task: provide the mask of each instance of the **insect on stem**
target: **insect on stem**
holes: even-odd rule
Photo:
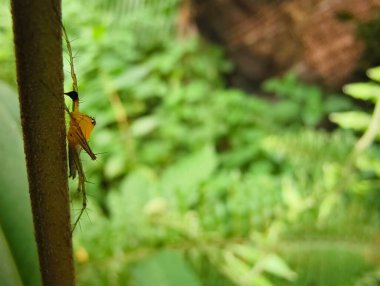
[[[68,144],[69,173],[69,177],[74,179],[78,173],[78,193],[80,193],[82,197],[82,207],[78,216],[74,222],[72,232],[74,231],[80,220],[87,206],[87,199],[85,186],[86,182],[86,178],[80,158],[81,151],[84,150],[89,155],[92,160],[96,160],[96,156],[93,152],[88,143],[92,131],[96,123],[95,119],[79,111],[79,104],[78,85],[74,67],[74,59],[71,46],[66,29],[62,22],[57,10],[55,10],[57,18],[61,26],[69,57],[70,71],[73,90],[64,94],[69,96],[73,103],[72,111],[70,112],[67,107],[66,110],[70,117],[69,128],[67,136]]]

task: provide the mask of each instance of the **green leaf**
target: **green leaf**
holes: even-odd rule
[[[293,281],[295,280],[297,276],[295,272],[291,270],[287,264],[279,256],[274,254],[270,254],[263,259],[264,260],[258,263],[262,263],[262,266],[265,271],[288,280]]]
[[[217,165],[217,158],[214,149],[210,146],[205,146],[204,148],[173,165],[163,174],[162,183],[162,188],[167,192],[171,194],[173,190],[175,191],[180,190],[181,192],[185,192],[190,191],[208,178],[213,172]]]
[[[225,271],[233,280],[238,281],[242,279],[242,277],[244,277],[246,281],[248,277],[249,276],[252,264],[248,263],[242,259],[236,256],[233,252],[229,251],[225,251],[224,256],[225,263],[224,268]]]
[[[200,286],[202,285],[198,278],[187,264],[182,255],[171,251],[163,251],[158,254],[137,264],[133,270],[133,276],[136,283],[135,285],[144,286],[153,286],[151,285],[160,286]]]
[[[120,187],[121,192],[115,192],[111,193],[109,197],[109,201],[111,212],[115,217],[115,220],[129,221],[129,220],[134,222],[137,219],[141,219],[141,215],[143,210],[144,205],[147,203],[152,196],[152,191],[151,191],[155,181],[152,173],[149,169],[145,168],[141,168],[136,170],[123,180]],[[134,216],[139,215],[136,217]]]
[[[0,102],[4,107],[15,122],[19,122],[20,115],[19,114],[19,107],[17,94],[11,89],[11,87],[4,83],[0,81]]]
[[[22,142],[22,138],[19,120],[19,115],[16,117],[18,103],[16,94],[0,86],[0,156],[2,163],[0,175],[0,224],[20,274],[25,285],[41,285],[35,240],[34,239],[30,200],[28,192],[28,187],[25,161]]]
[[[149,134],[150,133],[158,126],[158,121],[156,117],[152,116],[146,116],[138,119],[134,121],[131,127],[131,130],[134,137],[142,137]]]
[[[288,177],[285,177],[282,182],[282,194],[284,202],[289,208],[291,210],[297,210],[302,209],[302,207],[304,203],[301,196],[300,196],[299,192],[295,186],[294,182]]]
[[[151,69],[150,65],[145,64],[143,65],[139,65],[132,68],[127,69],[123,74],[114,79],[114,81],[112,85],[114,88],[119,89],[129,88],[135,85],[139,82],[140,82],[150,73]]]
[[[368,114],[364,112],[356,111],[350,111],[346,112],[334,113],[330,114],[329,119],[333,122],[337,124],[341,127],[347,129],[351,129],[361,131],[365,130],[368,126],[370,122],[371,118],[372,117]]]
[[[230,251],[226,251],[224,254],[224,258],[225,262],[221,267],[221,268],[225,275],[229,277],[233,281],[234,281],[236,285],[253,286],[271,286],[273,285],[267,278],[262,275],[262,268],[256,269],[253,263],[245,261],[245,260],[240,258],[236,256]]]
[[[341,197],[336,193],[332,193],[325,196],[325,197],[320,205],[319,209],[318,218],[318,224],[322,224],[333,212],[336,208],[337,204],[339,204],[340,200]]]
[[[125,173],[126,165],[126,159],[124,154],[119,154],[111,156],[107,161],[104,167],[104,173],[106,178],[110,180],[115,178]]]
[[[343,87],[343,91],[347,94],[354,98],[364,100],[373,100],[375,103],[380,95],[380,85],[373,83],[351,83],[353,84],[348,84]]]
[[[353,105],[349,100],[349,99],[340,95],[332,95],[327,98],[325,98],[323,103],[324,107],[326,113],[336,112],[339,111],[343,111],[353,109]]]
[[[23,284],[13,257],[8,245],[6,239],[0,225],[0,255],[1,259],[0,268],[0,285],[7,285],[22,286]]]
[[[371,79],[375,81],[380,82],[380,67],[374,67],[376,68],[372,68],[368,70],[367,71],[367,76]]]
[[[253,245],[236,244],[229,247],[229,250],[233,252],[235,255],[239,257],[245,261],[252,263],[256,262],[259,259],[260,255],[260,254],[257,248],[252,246]]]

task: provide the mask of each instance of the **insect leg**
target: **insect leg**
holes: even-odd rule
[[[76,151],[78,150],[74,150],[74,152],[72,152],[72,156],[75,167],[78,173],[78,191],[82,196],[82,207],[78,216],[75,221],[73,226],[72,233],[73,233],[76,227],[80,220],[80,219],[84,212],[87,206],[87,200],[85,186],[86,178],[83,169],[81,161],[79,155],[81,153]]]

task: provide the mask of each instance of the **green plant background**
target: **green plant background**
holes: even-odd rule
[[[87,211],[74,235],[74,242],[78,285],[155,285],[159,286],[184,285],[239,285],[380,285],[379,216],[380,150],[377,141],[352,159],[357,141],[371,121],[373,105],[380,95],[377,68],[369,72],[372,83],[351,84],[345,88],[346,93],[358,100],[367,100],[367,108],[346,96],[327,92],[317,86],[303,84],[293,73],[266,81],[258,94],[249,94],[226,86],[223,76],[234,68],[220,48],[207,43],[198,36],[181,39],[175,35],[178,0],[125,1],[81,1],[67,0],[63,2],[64,22],[74,49],[82,111],[96,118],[97,122],[90,143],[94,151],[100,153],[95,163],[82,154],[87,177],[91,183],[87,185],[89,199]],[[11,167],[0,171],[1,201],[15,200],[25,219],[4,208],[0,209],[0,264],[0,285],[39,285],[35,247],[31,240],[25,251],[20,248],[19,235],[32,235],[29,201],[24,170],[21,181],[13,177],[24,165],[15,94],[15,82],[11,24],[8,3],[1,0],[0,45],[0,117],[4,124],[0,125],[0,145],[8,144],[13,150],[0,149],[3,162]],[[72,212],[74,219],[80,208],[80,200],[75,193],[75,182],[72,182]],[[20,250],[33,267],[29,269],[19,256]],[[71,87],[70,73],[66,72],[66,91]],[[12,127],[16,136],[11,137],[6,129]],[[36,278],[27,278],[30,271]]]

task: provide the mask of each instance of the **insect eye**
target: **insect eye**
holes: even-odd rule
[[[91,121],[92,125],[96,126],[94,125],[96,125],[96,121],[95,118],[91,118]]]

